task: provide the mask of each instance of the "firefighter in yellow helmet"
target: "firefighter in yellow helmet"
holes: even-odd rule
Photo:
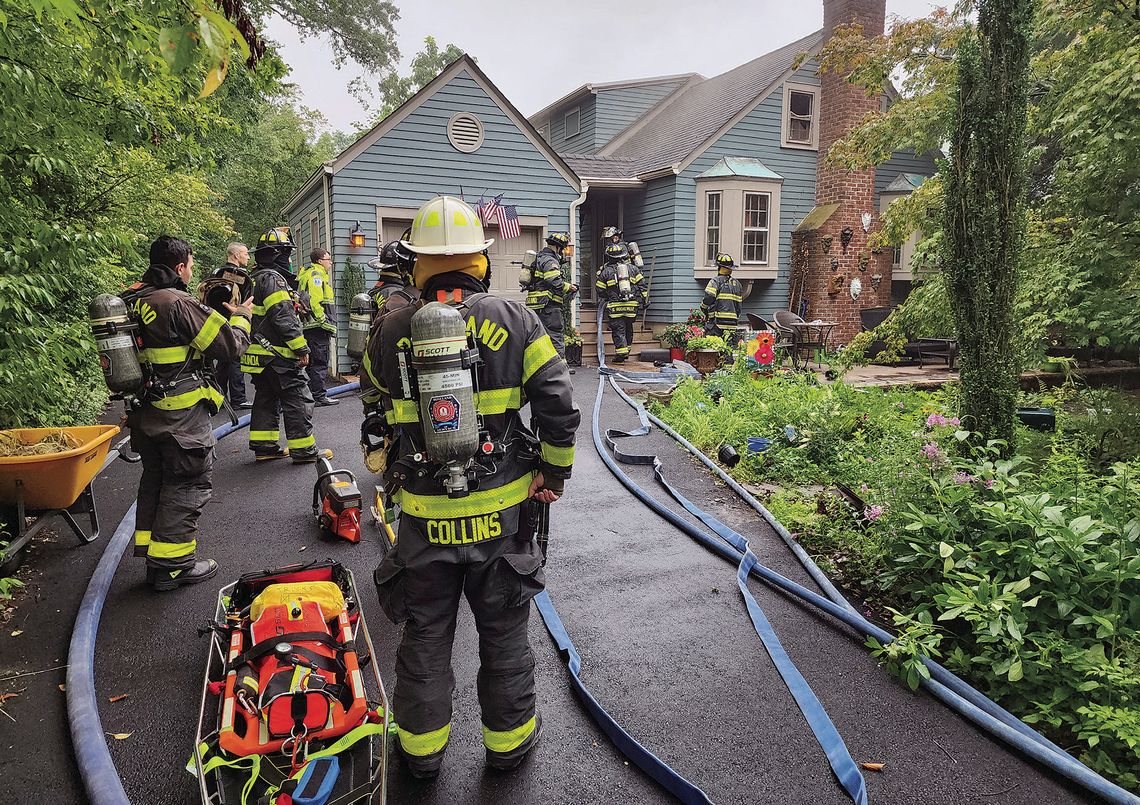
[[[546,246],[536,257],[530,281],[523,289],[527,291],[526,306],[537,314],[560,357],[564,357],[565,352],[563,332],[564,328],[563,313],[563,303],[577,292],[578,287],[564,279],[562,268],[565,253],[568,249],[570,240],[569,235],[563,232],[553,232],[546,239]]]
[[[513,769],[537,742],[541,728],[534,687],[534,658],[526,634],[531,599],[544,588],[543,556],[533,534],[545,507],[560,497],[573,462],[575,433],[580,420],[567,371],[536,315],[521,303],[487,294],[488,245],[476,212],[459,198],[443,196],[426,203],[417,213],[406,246],[417,254],[412,278],[422,297],[416,304],[386,314],[367,346],[367,358],[380,399],[370,430],[381,415],[391,443],[384,478],[385,490],[401,508],[398,543],[374,573],[379,599],[390,620],[406,623],[397,656],[393,709],[399,725],[397,747],[414,776],[429,777],[438,774],[450,734],[454,681],[451,656],[460,595],[465,594],[479,630],[481,665],[477,683],[487,764],[497,769]],[[416,373],[414,361],[433,354],[424,342],[412,342],[429,316],[454,319],[452,312],[430,307],[437,301],[451,307],[465,323],[472,352],[476,382],[475,411],[461,409],[449,391],[465,379]],[[476,416],[481,436],[471,458],[461,457],[471,489],[463,494],[448,494],[452,477],[425,457],[434,439]],[[519,411],[527,402],[538,433],[531,434]],[[422,411],[419,404],[426,388],[440,391]]]
[[[306,367],[310,390],[316,406],[332,406],[338,404],[337,400],[327,397],[326,386],[330,361],[330,345],[336,330],[336,319],[333,290],[329,271],[332,266],[332,256],[328,250],[318,247],[311,250],[309,257],[310,263],[298,273],[298,288],[308,295],[308,312],[303,322],[303,330],[310,353],[309,363]]]
[[[735,347],[739,339],[738,323],[742,306],[742,283],[731,275],[735,264],[733,258],[725,253],[719,253],[716,258],[718,269],[718,275],[708,281],[700,308],[709,316],[708,334],[723,337],[729,347]]]

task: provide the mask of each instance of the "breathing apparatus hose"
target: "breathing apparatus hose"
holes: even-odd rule
[[[1139,798],[1100,776],[1055,744],[942,666],[928,658],[923,661],[932,676],[921,684],[938,700],[996,738],[1106,801],[1119,805],[1140,805]],[[893,635],[870,622],[846,602],[830,582],[820,587],[839,600],[830,600],[756,562],[750,569],[750,574],[805,602],[823,610],[864,636],[874,637],[884,644],[895,639]],[[735,564],[741,563],[743,554],[726,544],[710,537],[699,528],[659,502],[623,472],[602,445],[599,420],[605,378],[599,378],[599,387],[594,409],[593,436],[599,455],[622,484],[654,511],[701,544]],[[791,538],[784,527],[745,489],[687,440],[625,393],[616,383],[618,375],[611,370],[610,384],[625,401],[705,464],[732,488],[788,542]],[[802,549],[795,554],[814,580],[823,573]]]
[[[109,539],[89,583],[78,611],[70,642],[66,680],[67,711],[75,758],[89,801],[94,805],[130,805],[110,754],[100,719],[94,680],[94,657],[99,622],[105,601],[122,556],[133,538],[137,500],[128,510]],[[247,413],[235,423],[228,423],[214,430],[214,437],[220,439],[248,426],[250,417]],[[335,396],[358,389],[359,381],[331,388],[327,395]],[[111,455],[101,469],[106,468],[115,458]]]

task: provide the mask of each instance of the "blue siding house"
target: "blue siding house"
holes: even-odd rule
[[[399,237],[419,205],[439,193],[462,195],[470,201],[502,195],[504,203],[517,205],[523,235],[504,243],[491,225],[492,292],[520,298],[515,265],[526,249],[540,249],[545,232],[567,229],[577,245],[571,271],[581,288],[580,307],[593,307],[593,280],[600,261],[602,227],[616,224],[641,248],[651,286],[649,321],[658,326],[683,319],[699,301],[719,250],[734,255],[745,290],[744,310],[768,317],[773,310],[790,307],[793,235],[816,208],[820,129],[850,126],[841,109],[830,110],[817,70],[823,35],[822,30],[709,79],[693,73],[584,85],[525,119],[467,55],[459,59],[396,111],[313,175],[284,210],[304,255],[316,245],[331,249],[338,269],[349,259],[364,264],[383,243]],[[935,172],[934,155],[896,154],[874,172],[873,214]],[[900,267],[898,296],[909,290],[910,274]],[[351,248],[349,237],[354,229],[364,233],[365,246]],[[343,344],[345,311],[340,309]]]
[[[560,230],[576,233],[581,190],[577,176],[467,55],[447,67],[439,76],[333,160],[318,169],[288,203],[283,212],[291,227],[302,262],[314,247],[332,251],[334,266],[333,284],[348,259],[362,265],[375,256],[382,245],[401,236],[419,206],[439,194],[463,195],[470,202],[502,195],[502,203],[517,206],[522,236],[504,242],[492,224],[487,235],[497,239],[491,248],[493,292],[522,299],[517,280],[519,268],[510,263],[521,260],[526,249],[539,249],[546,232]],[[347,306],[338,300],[339,367],[348,367],[343,348],[347,333]],[[353,247],[349,236],[355,231],[364,233],[364,245]],[[366,284],[375,282],[375,272],[365,267]]]

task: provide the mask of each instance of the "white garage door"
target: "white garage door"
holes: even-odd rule
[[[495,240],[488,251],[492,268],[491,284],[489,289],[491,293],[522,301],[526,295],[519,289],[518,278],[521,266],[513,263],[522,263],[526,249],[538,251],[542,242],[542,227],[522,227],[520,237],[505,241],[501,240],[497,227],[493,226],[486,227],[486,236]],[[407,227],[411,226],[411,219],[406,220],[384,217],[383,228],[384,243],[399,239]]]

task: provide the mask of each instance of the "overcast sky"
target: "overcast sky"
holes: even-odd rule
[[[822,0],[716,0],[697,4],[687,0],[582,0],[574,4],[549,4],[549,10],[535,8],[547,4],[514,0],[435,0],[431,2],[396,0],[401,16],[396,25],[402,72],[430,34],[442,47],[452,42],[471,56],[520,111],[528,116],[583,84],[691,72],[711,77],[815,31],[822,26]],[[328,42],[310,39],[302,44],[294,29],[279,20],[272,21],[266,33],[281,45],[282,56],[292,69],[290,79],[300,87],[303,105],[322,111],[334,129],[350,130],[364,116],[357,101],[347,92],[347,82],[362,71],[353,64],[337,71],[332,65]],[[887,14],[910,18],[925,16],[939,4],[928,0],[887,0]]]

